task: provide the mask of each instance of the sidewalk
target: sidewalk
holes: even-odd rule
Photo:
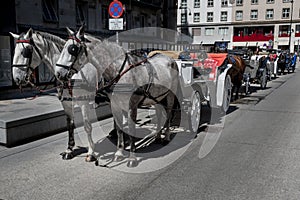
[[[0,92],[0,143],[6,146],[11,146],[26,142],[26,141],[47,136],[67,130],[66,123],[66,118],[61,103],[56,96],[56,92],[55,90],[51,93],[44,95],[40,95],[36,98],[30,98],[35,96],[35,90],[27,89],[22,93],[18,90]],[[97,117],[98,119],[102,119],[111,115],[110,109],[107,104],[104,104],[96,109]],[[76,116],[80,115],[79,109],[76,109]]]

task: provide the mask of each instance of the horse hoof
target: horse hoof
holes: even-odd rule
[[[130,158],[132,159],[128,160],[127,165],[127,167],[131,168],[136,167],[138,166],[138,162],[136,158]]]
[[[91,155],[87,155],[85,159],[86,162],[92,162],[97,160],[95,156]]]
[[[66,152],[64,152],[59,155],[61,155],[63,160],[69,160],[73,158],[74,156],[72,152],[68,153]]]
[[[123,160],[124,160],[124,156],[120,155],[116,155],[115,154],[114,159],[115,162],[119,162]]]

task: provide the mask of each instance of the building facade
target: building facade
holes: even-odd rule
[[[298,51],[300,36],[300,1],[296,0],[209,0],[179,0],[178,5],[179,13],[177,23],[180,32],[182,27],[187,27],[188,34],[192,36],[194,45],[202,42],[204,46],[214,46],[215,42],[222,41],[228,42],[228,48],[241,48],[246,47],[254,49],[265,46],[271,48],[291,50],[291,52]],[[187,17],[183,14],[187,12]],[[186,7],[183,11],[182,7]]]
[[[186,34],[193,37],[193,44],[202,44],[204,48],[213,47],[215,42],[223,42],[230,46],[227,47],[232,49],[232,45],[231,41],[233,36],[232,13],[232,4],[227,0],[179,0],[178,5],[178,18],[177,22],[178,26],[178,31],[187,30]]]
[[[66,26],[75,30],[85,22],[86,31],[96,36],[106,38],[115,34],[115,31],[109,31],[109,20],[110,16],[108,11],[109,5],[113,0],[8,0],[3,2],[0,11],[0,18],[1,22],[0,31],[0,88],[10,87],[14,86],[12,79],[12,72],[11,68],[14,46],[14,40],[9,34],[9,32],[18,33],[26,32],[30,28],[40,31],[48,32],[65,38],[67,37]],[[176,29],[177,9],[176,4],[176,0],[119,0],[123,3],[124,13],[121,17],[124,18],[124,30],[128,30],[136,28],[147,27],[163,27]],[[47,83],[53,76],[47,68],[43,65],[37,68],[37,84]],[[150,33],[144,32],[145,37]]]

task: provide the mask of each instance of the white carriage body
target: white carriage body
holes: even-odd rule
[[[227,67],[222,70],[222,73],[219,67],[221,67],[215,64],[210,70],[210,66],[206,66],[206,68],[199,67],[194,65],[200,60],[190,59],[192,60],[176,60],[179,69],[180,83],[181,81],[182,101],[184,102],[188,102],[192,96],[194,91],[198,91],[201,97],[201,101],[208,101],[212,107],[218,107],[222,106],[224,95],[224,88],[226,76],[228,71],[232,65],[227,63]],[[210,61],[208,65],[209,65],[215,61]]]
[[[250,65],[253,69],[246,68],[246,72],[249,72],[251,78],[255,78],[257,69],[258,69],[259,65],[259,59],[265,56],[268,57],[268,55],[270,59],[268,59],[267,64],[267,68],[270,72],[270,75],[274,75],[276,78],[277,72],[277,59],[272,56],[271,55],[269,52],[259,52],[259,55],[253,55],[250,60]]]

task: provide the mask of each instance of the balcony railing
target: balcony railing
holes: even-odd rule
[[[252,35],[237,36],[233,36],[233,41],[235,42],[239,42],[256,41],[265,41],[274,40],[274,35],[270,35],[258,34],[250,34]]]

